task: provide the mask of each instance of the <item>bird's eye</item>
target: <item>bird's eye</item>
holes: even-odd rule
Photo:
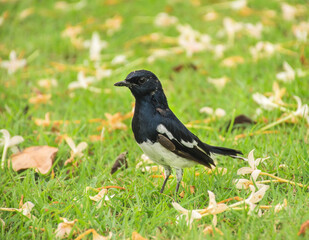
[[[146,80],[147,79],[143,77],[139,79],[138,82],[139,84],[143,84]]]

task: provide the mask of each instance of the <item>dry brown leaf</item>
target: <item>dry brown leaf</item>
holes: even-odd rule
[[[301,236],[299,235],[305,236],[306,232],[309,228],[309,220],[306,221],[302,224],[298,233],[298,236]]]
[[[69,221],[65,218],[59,218],[64,221],[63,222],[58,224],[57,230],[55,231],[56,235],[56,238],[64,238],[69,235],[74,225],[78,220],[76,219],[72,220],[74,221]]]
[[[125,169],[128,168],[128,164],[127,161],[126,156],[128,152],[129,151],[124,151],[126,152],[121,153],[117,158],[115,161],[115,162],[111,170],[111,174],[115,173],[118,169],[124,167]]]
[[[34,121],[37,126],[42,126],[46,127],[50,125],[51,121],[50,120],[50,114],[48,111],[45,115],[45,118],[44,119],[34,118]]]
[[[214,229],[215,231],[216,232],[222,236],[224,235],[222,231],[217,228],[213,228],[212,226],[207,226],[203,231],[204,234],[209,234],[214,235]]]
[[[41,173],[44,174],[48,173],[52,166],[54,158],[55,158],[57,151],[58,153],[58,148],[47,146],[34,146],[25,149],[21,152],[16,154],[13,154],[11,158],[12,163],[12,167],[14,171],[18,171],[23,169],[34,168]]]
[[[106,237],[99,234],[93,229],[89,229],[87,230],[83,233],[81,234],[76,238],[74,239],[76,240],[80,240],[84,238],[85,236],[90,234],[91,233],[93,234],[93,238],[91,239],[96,240],[106,240],[111,239],[112,235],[111,231],[107,237]]]
[[[89,139],[91,142],[103,141],[104,139],[105,138],[100,135],[91,135],[90,134]]]
[[[190,188],[190,193],[193,194],[195,193],[195,189],[196,187],[191,185]]]
[[[102,125],[103,127],[105,126],[107,127],[108,131],[112,131],[117,129],[121,129],[126,130],[127,128],[127,127],[122,121],[126,119],[131,117],[134,114],[130,112],[124,115],[123,115],[120,113],[113,114],[105,113],[105,115],[107,119],[102,121]],[[100,130],[103,128],[101,127],[99,127],[99,131]]]
[[[135,232],[133,232],[132,235],[132,240],[148,240],[146,238],[142,237],[139,233]]]
[[[185,192],[183,191],[178,195],[182,198],[184,198],[185,194]]]

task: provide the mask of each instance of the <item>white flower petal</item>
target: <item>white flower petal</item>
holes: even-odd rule
[[[250,151],[248,155],[248,164],[250,165],[251,169],[255,169],[254,158],[254,149]]]
[[[251,175],[253,181],[255,182],[261,172],[261,170],[254,170]]]
[[[1,129],[0,131],[3,135],[4,141],[4,145],[8,145],[10,140],[10,133],[5,129]]]
[[[239,189],[248,189],[250,184],[251,184],[251,181],[247,179],[238,179],[234,182],[236,183],[236,188]]]
[[[239,169],[238,168],[237,175],[241,175],[250,174],[254,171],[252,168],[248,167],[243,167]]]
[[[73,138],[67,137],[65,139],[67,143],[73,152],[76,152],[76,147],[74,141],[71,139]]]
[[[9,147],[11,147],[16,145],[24,141],[23,137],[19,136],[15,136],[13,137],[9,140],[8,148]]]
[[[213,192],[209,191],[208,190],[209,200],[209,206],[215,208],[217,205],[215,198],[215,196]]]
[[[248,197],[251,199],[248,199],[248,202],[252,203],[256,203],[260,201],[261,201],[264,196],[266,192],[269,188],[269,186],[267,185],[263,185],[258,191],[253,193],[252,196]]]
[[[184,213],[188,213],[188,210],[184,208],[179,204],[176,202],[172,202],[173,207],[178,211],[184,214]]]
[[[86,142],[82,142],[78,144],[76,148],[77,153],[78,152],[81,152],[88,147],[88,144]]]

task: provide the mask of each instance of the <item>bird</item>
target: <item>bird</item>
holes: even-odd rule
[[[178,192],[183,175],[183,169],[189,167],[200,164],[210,168],[215,165],[212,155],[215,154],[235,157],[243,152],[237,150],[228,148],[209,145],[203,142],[194,134],[177,118],[168,105],[167,99],[165,95],[160,81],[155,74],[147,70],[137,70],[128,74],[125,80],[115,83],[114,86],[121,87],[128,87],[135,99],[135,107],[132,122],[132,129],[136,142],[145,154],[154,162],[164,167],[165,176],[163,184],[159,193],[163,193],[166,184],[172,172],[172,168],[176,170],[176,193]]]

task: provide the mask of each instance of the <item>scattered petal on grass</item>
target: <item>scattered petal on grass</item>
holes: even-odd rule
[[[294,69],[286,62],[284,62],[283,65],[284,71],[279,73],[277,73],[276,78],[281,81],[286,82],[292,82],[295,78],[295,74],[296,76]]]
[[[56,238],[60,238],[62,239],[68,236],[72,230],[73,227],[78,220],[76,219],[75,219],[72,221],[70,221],[65,218],[60,218],[63,222],[58,224],[57,230],[55,231],[56,237]]]
[[[225,86],[228,81],[230,81],[230,79],[228,77],[224,76],[220,78],[214,78],[208,77],[207,81],[215,86],[218,90],[222,90]]]
[[[50,113],[48,111],[45,115],[45,118],[44,119],[34,118],[34,121],[37,126],[42,126],[46,127],[50,125],[51,123],[50,117]]]
[[[23,215],[30,219],[36,219],[36,217],[35,216],[31,214],[31,211],[34,206],[34,204],[32,202],[28,201],[22,205],[21,208],[17,209],[18,208],[0,208],[0,211],[6,211],[15,212],[19,212],[23,214],[21,215]]]
[[[293,113],[294,116],[296,116],[306,119],[306,120],[309,125],[309,106],[306,104],[303,105],[301,100],[298,96],[294,96],[295,100],[296,99],[298,106],[296,111],[294,112]]]
[[[221,108],[219,108],[215,109],[215,110],[209,107],[204,107],[200,109],[200,113],[205,113],[209,115],[213,115],[212,116],[220,118],[225,116],[226,114],[225,110]]]
[[[128,168],[128,164],[127,161],[126,156],[128,152],[126,151],[122,153],[117,157],[117,158],[111,170],[111,174],[115,173],[118,169],[124,167],[124,168]]]
[[[275,98],[273,97],[267,97],[260,93],[254,93],[252,96],[254,101],[259,104],[262,108],[269,111],[278,108],[282,110],[282,111],[286,111],[286,109],[278,104],[279,103],[275,102]]]
[[[97,202],[101,201],[103,198],[104,196],[104,200],[109,200],[109,198],[105,195],[109,192],[108,191],[107,189],[102,189],[97,195],[93,196],[89,196],[90,199]]]
[[[186,52],[187,56],[190,57],[196,52],[200,52],[206,49],[210,46],[211,38],[206,34],[202,34],[199,32],[195,30],[189,25],[185,25],[178,25],[176,29],[180,32],[180,36],[178,38],[178,42],[179,46],[183,48]]]
[[[125,55],[117,55],[112,59],[111,63],[112,65],[125,64],[127,61],[127,59]]]
[[[89,145],[85,142],[81,142],[76,146],[74,142],[71,137],[66,137],[65,139],[67,143],[71,149],[71,155],[69,159],[65,161],[65,165],[74,161],[75,159],[76,158],[80,158],[84,156],[83,152],[88,146]]]
[[[229,67],[234,67],[240,64],[244,63],[244,58],[241,56],[230,56],[232,57],[225,58],[221,63],[222,66]]]
[[[202,217],[202,215],[196,211],[194,210],[190,211],[184,208],[179,204],[175,202],[172,202],[173,207],[182,214],[186,217],[186,221],[188,226],[191,226],[192,222],[196,219],[201,219]]]
[[[159,27],[167,27],[173,25],[175,25],[178,21],[178,20],[175,16],[171,16],[166,13],[162,12],[163,13],[159,13],[155,18],[154,24]]]
[[[232,1],[229,3],[231,8],[234,10],[239,10],[246,7],[247,5],[247,0],[235,0],[233,1]]]
[[[306,42],[308,40],[309,34],[309,22],[300,22],[299,25],[293,25],[292,30],[297,40],[301,42]]]
[[[276,213],[277,213],[282,210],[285,209],[286,209],[287,205],[287,201],[288,200],[284,199],[283,203],[280,203],[275,206],[274,211]]]
[[[302,235],[300,236],[305,236],[307,231],[309,231],[308,228],[309,230],[309,220],[306,221],[302,224],[298,233],[298,236]]]
[[[143,237],[137,232],[133,232],[132,235],[132,240],[147,240],[147,239]]]
[[[282,15],[284,20],[290,21],[294,19],[299,12],[298,8],[294,6],[288,4],[284,2],[284,3],[281,4]]]
[[[58,10],[66,11],[79,10],[85,7],[86,6],[86,2],[85,0],[81,0],[78,2],[72,3],[68,3],[64,1],[58,1],[54,4],[54,8]]]
[[[259,170],[258,171],[257,166],[265,160],[269,158],[270,157],[264,158],[259,158],[255,160],[254,157],[254,153],[253,155],[254,149],[250,151],[248,155],[248,159],[244,158],[241,158],[246,161],[247,161],[250,167],[243,167],[239,169],[238,168],[237,174],[239,175],[252,174],[255,176],[253,176],[254,180],[258,177],[255,175],[253,173],[256,171],[256,173],[258,176]]]
[[[254,47],[250,47],[250,52],[254,60],[257,60],[263,58],[269,57],[273,55],[278,49],[278,46],[269,42],[258,42]]]
[[[1,161],[1,168],[2,170],[5,166],[5,162],[7,151],[10,147],[13,147],[24,141],[23,137],[19,136],[15,136],[11,137],[9,132],[5,129],[1,129],[0,132],[3,136],[3,139],[0,139],[0,146],[2,145],[4,146],[3,149]]]
[[[38,85],[41,87],[48,89],[50,89],[52,87],[57,87],[58,85],[58,83],[56,79],[52,78],[50,79],[41,79],[38,81]]]
[[[5,61],[1,61],[0,64],[1,67],[6,69],[8,70],[8,74],[10,74],[10,75],[14,73],[19,69],[24,67],[26,64],[26,60],[24,59],[18,59],[15,51],[11,51],[9,56],[9,60]]]
[[[91,60],[95,61],[100,60],[101,56],[100,54],[102,49],[106,48],[107,46],[107,42],[101,40],[99,34],[96,32],[95,31],[92,35],[92,36],[91,40],[88,40],[84,42],[84,46],[87,48],[89,48],[90,60]]]
[[[123,115],[120,113],[113,114],[113,115],[109,113],[105,113],[107,120],[104,120],[101,122],[103,127],[106,127],[108,131],[112,131],[118,129],[126,130],[127,128],[127,127],[122,121],[132,116],[132,114],[130,113]],[[102,127],[99,127],[100,131],[102,128]]]
[[[95,77],[86,77],[84,73],[85,72],[80,71],[78,74],[77,79],[77,81],[74,81],[69,84],[68,89],[71,89],[69,90],[80,88],[87,89],[91,90],[90,84],[91,86],[91,84],[96,82],[96,81]]]
[[[91,232],[93,237],[92,239],[95,240],[108,240],[112,238],[112,234],[111,231],[107,237],[106,235],[106,237],[99,234],[93,229],[88,229],[90,230],[87,230],[83,233],[81,234],[76,238],[73,240],[79,240],[84,239],[85,236],[90,234]]]
[[[107,33],[108,35],[112,35],[116,32],[120,30],[122,25],[123,19],[121,16],[117,15],[113,17],[106,20],[104,24],[105,29],[106,27]],[[104,47],[106,47],[105,45]]]
[[[52,97],[51,94],[44,94],[38,93],[36,96],[29,98],[29,103],[34,104],[46,104],[50,103],[51,97]]]
[[[82,27],[78,25],[75,26],[69,25],[65,28],[66,29],[62,31],[61,35],[62,37],[75,38],[82,32]]]
[[[222,231],[219,229],[215,227],[214,229],[213,226],[206,226],[206,227],[203,231],[204,234],[207,234],[214,235],[214,231],[215,232],[222,236],[224,235]]]
[[[218,13],[214,11],[211,11],[207,13],[203,16],[203,20],[206,21],[213,21],[217,19],[218,17]]]
[[[22,19],[26,19],[26,18],[34,13],[34,8],[32,7],[28,7],[30,8],[27,8],[21,11],[19,15],[19,19],[24,20]]]
[[[4,226],[5,228],[5,223],[3,219],[1,218],[0,217],[0,222],[3,228]]]
[[[12,165],[13,171],[17,171],[30,168],[34,168],[39,172],[43,174],[45,174],[49,172],[51,168],[56,155],[58,151],[58,148],[47,146],[34,146],[25,149],[21,152],[16,154],[13,154],[11,158]]]

